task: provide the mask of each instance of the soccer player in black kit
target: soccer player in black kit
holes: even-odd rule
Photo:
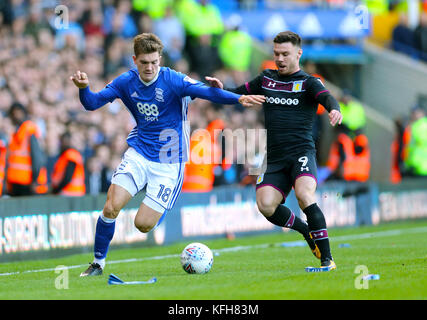
[[[267,132],[267,167],[265,173],[258,177],[256,188],[256,201],[259,210],[270,222],[281,227],[288,227],[301,233],[309,245],[314,255],[321,260],[321,268],[326,271],[337,269],[331,254],[326,223],[323,213],[316,203],[315,193],[317,185],[316,151],[312,135],[312,127],[315,117],[318,104],[322,104],[329,113],[329,120],[331,125],[341,124],[342,119],[339,104],[324,86],[320,80],[300,70],[299,61],[302,55],[301,42],[299,35],[290,31],[286,31],[278,34],[273,40],[274,58],[277,70],[266,69],[254,79],[234,89],[226,88],[227,90],[240,94],[258,94],[267,97],[264,103],[265,125]],[[300,207],[307,217],[307,223],[300,219],[287,207],[283,205],[293,186]],[[211,86],[223,88],[221,81],[211,77],[205,77]]]

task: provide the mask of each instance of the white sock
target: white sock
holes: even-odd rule
[[[106,261],[105,263],[105,257],[104,259],[100,259],[94,258],[93,263],[96,263],[100,265],[103,270],[105,266]]]
[[[100,217],[104,222],[108,223],[112,223],[116,221],[116,219],[113,219],[105,217],[103,213],[101,213]]]

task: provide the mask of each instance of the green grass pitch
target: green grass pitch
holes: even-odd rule
[[[305,266],[319,266],[319,262],[311,253],[307,246],[284,247],[281,243],[302,240],[301,236],[295,232],[280,233],[249,237],[239,237],[233,240],[222,239],[202,241],[217,253],[211,271],[204,275],[191,275],[184,272],[180,264],[179,255],[187,243],[178,243],[174,245],[133,249],[110,249],[104,276],[80,278],[79,274],[86,268],[85,264],[92,260],[92,254],[74,255],[57,259],[8,263],[0,264],[0,299],[104,299],[125,300],[132,299],[155,300],[237,300],[352,299],[427,299],[427,219],[354,228],[340,228],[330,229],[331,248],[337,267],[335,271],[319,273],[306,273]],[[111,272],[125,281],[147,280],[154,276],[159,280],[153,284],[120,286],[107,284],[108,276]],[[362,281],[363,272],[380,275],[380,280]],[[55,267],[61,264],[71,268],[55,273]],[[344,243],[351,246],[342,247]]]

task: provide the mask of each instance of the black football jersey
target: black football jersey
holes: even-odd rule
[[[330,94],[321,81],[321,80],[306,73],[301,70],[291,75],[285,76],[280,76],[277,70],[266,69],[254,79],[237,88],[228,90],[241,94],[256,94],[263,95],[267,98],[263,105],[265,120],[265,127],[267,131],[267,164],[271,165],[282,162],[286,155],[298,153],[302,151],[315,150],[315,146],[312,134],[312,128],[319,102],[329,111],[332,109],[339,109],[339,104]]]

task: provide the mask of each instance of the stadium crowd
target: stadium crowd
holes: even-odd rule
[[[81,153],[84,162],[85,182],[85,193],[94,194],[107,191],[113,173],[127,147],[126,138],[135,125],[134,120],[119,99],[95,112],[86,112],[80,103],[77,89],[69,78],[77,69],[87,73],[91,79],[90,86],[93,91],[99,91],[110,81],[122,73],[134,67],[132,40],[139,33],[152,32],[159,36],[164,45],[163,60],[162,64],[202,81],[207,74],[222,79],[226,87],[235,87],[251,78],[249,73],[252,39],[239,28],[239,19],[233,17],[223,22],[218,8],[208,0],[90,0],[86,1],[66,0],[60,2],[53,0],[5,0],[0,4],[0,141],[0,145],[7,146],[16,130],[16,125],[10,115],[11,106],[22,110],[37,126],[40,133],[38,140],[44,164],[47,170],[47,185],[51,184],[55,164],[63,149],[64,133],[68,136],[68,145]],[[189,107],[189,116],[192,132],[199,128],[228,128],[232,130],[240,128],[263,129],[263,114],[258,110],[244,109],[240,106],[221,106],[197,98]],[[262,143],[246,143],[247,153],[256,156],[245,163],[221,164],[212,168],[215,173],[214,185],[239,183],[253,184],[255,178],[248,176],[249,167],[258,165],[263,148]],[[253,8],[258,1],[242,1],[238,4],[243,8]],[[274,7],[277,1],[265,1],[266,5]]]
[[[126,138],[134,126],[134,120],[119,99],[96,112],[85,112],[80,103],[77,90],[69,78],[76,70],[85,71],[90,77],[92,90],[98,91],[115,77],[133,67],[132,54],[132,38],[142,32],[152,32],[158,35],[164,44],[163,65],[189,75],[193,78],[202,80],[205,75],[219,76],[226,81],[227,86],[233,86],[248,78],[250,47],[250,38],[245,35],[246,47],[241,55],[230,53],[230,44],[220,42],[229,33],[236,30],[234,22],[223,23],[218,8],[205,1],[135,1],[129,0],[119,1],[101,0],[79,1],[60,1],[65,7],[57,7],[57,1],[44,0],[40,1],[10,0],[3,3],[0,13],[0,137],[7,146],[16,128],[9,115],[11,104],[19,104],[38,127],[42,136],[38,139],[43,152],[50,182],[54,165],[61,151],[60,138],[64,133],[70,134],[72,147],[80,151],[85,162],[86,193],[96,194],[107,190],[111,176],[127,147]],[[243,110],[241,106],[223,107],[197,98],[190,107],[189,114],[192,129],[205,128],[214,119],[222,119],[228,128],[250,128],[263,127],[257,110]],[[239,171],[229,168],[226,177],[219,171],[216,184],[239,182],[243,178],[241,165]],[[189,11],[194,12],[189,22]],[[59,10],[67,10],[55,12],[55,7]]]

